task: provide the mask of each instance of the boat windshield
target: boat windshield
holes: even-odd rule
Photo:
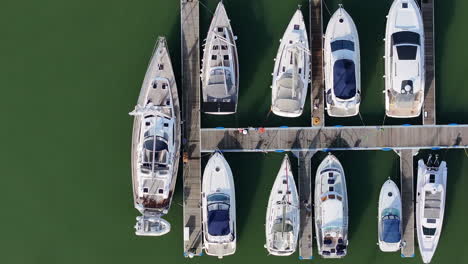
[[[354,51],[354,42],[349,40],[337,40],[330,43],[332,52],[334,52],[340,50],[347,50]]]
[[[209,203],[224,202],[229,202],[230,200],[230,199],[229,195],[221,193],[217,193],[209,195],[208,194],[207,200]]]
[[[398,45],[396,47],[399,60],[415,60],[417,56],[417,54],[418,46],[412,45]]]
[[[388,215],[383,217],[382,226],[383,231],[382,234],[382,240],[387,243],[396,243],[400,241],[401,240],[400,225],[400,219],[396,216],[392,215]]]
[[[212,236],[224,236],[230,234],[230,216],[229,205],[224,203],[216,203],[214,204],[208,205],[208,233]]]
[[[354,97],[356,93],[356,85],[355,66],[354,61],[346,59],[342,59],[335,62],[333,69],[334,92],[335,96],[341,99],[345,100],[350,99]]]
[[[401,31],[392,34],[392,39],[393,45],[406,44],[420,45],[420,36],[418,33],[409,31]]]
[[[422,226],[423,230],[423,234],[426,236],[434,236],[436,232],[436,228],[428,228],[424,226]]]

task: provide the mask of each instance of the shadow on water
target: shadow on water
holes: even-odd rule
[[[462,41],[452,42],[454,32],[458,32],[464,28],[466,24],[466,19],[463,20],[459,18],[456,21],[461,20],[465,23],[454,24],[455,17],[454,15],[456,7],[456,0],[446,0],[444,1],[434,1],[434,41],[435,59],[436,97],[436,121],[439,123],[450,123],[454,122],[463,123],[468,123],[468,114],[461,115],[461,111],[466,112],[465,104],[461,105],[453,103],[452,96],[462,96],[467,94],[461,94],[459,90],[459,84],[465,82],[465,77],[466,67],[459,67],[466,62],[466,56],[459,56],[458,47],[462,48],[466,42]],[[458,39],[460,35],[456,33]]]

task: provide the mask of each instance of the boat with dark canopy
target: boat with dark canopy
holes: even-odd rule
[[[378,216],[378,237],[380,250],[384,252],[393,252],[399,250],[401,245],[402,229],[402,209],[401,196],[397,185],[393,181],[389,179],[382,186],[379,197]]]
[[[220,152],[216,152],[209,160],[204,170],[202,182],[202,217],[204,247],[206,254],[221,257],[234,254],[236,250],[236,214],[235,191],[232,172],[226,160]]]
[[[358,34],[357,29],[350,15],[341,6],[333,15],[329,21],[325,35],[324,48],[324,62],[327,112],[330,116],[339,117],[356,116],[359,112],[361,87],[360,78],[360,51]]]

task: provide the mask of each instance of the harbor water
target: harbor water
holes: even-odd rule
[[[172,225],[172,232],[162,237],[136,237],[133,227],[138,213],[133,207],[130,164],[131,135],[133,120],[128,114],[134,107],[152,50],[158,35],[166,35],[176,75],[180,81],[180,8],[178,0],[107,1],[5,0],[1,8],[0,83],[3,92],[0,105],[0,115],[4,125],[0,132],[1,187],[0,204],[4,212],[0,220],[0,262],[12,264],[91,263],[108,264],[139,263],[299,263],[297,252],[289,257],[266,256],[264,227],[268,197],[284,153],[225,153],[233,172],[236,184],[238,241],[236,254],[220,261],[214,257],[204,256],[189,260],[183,257],[182,187],[180,174],[173,203],[167,219]],[[308,20],[308,0],[224,0],[234,31],[237,36],[240,66],[240,91],[238,113],[232,116],[202,116],[202,127],[241,127],[310,126],[310,99],[306,101],[305,113],[297,119],[280,118],[269,113],[271,101],[271,72],[279,41],[290,18],[299,4]],[[422,263],[416,246],[414,258],[401,258],[400,253],[381,253],[377,245],[377,205],[380,188],[388,177],[399,183],[399,158],[393,151],[344,151],[334,153],[343,164],[347,181],[349,204],[349,253],[343,260],[325,260],[318,257],[314,240],[314,263],[373,264]],[[384,56],[385,18],[392,0],[325,0],[324,24],[340,3],[351,14],[358,28],[361,46],[362,88],[361,118],[326,118],[327,125],[344,125],[421,124],[420,119],[403,120],[384,118]],[[436,91],[437,123],[442,124],[455,123],[468,124],[467,51],[468,2],[461,0],[435,1]],[[464,252],[465,239],[468,235],[466,202],[468,198],[468,153],[464,150],[439,150],[435,151],[421,151],[414,159],[426,158],[429,153],[438,153],[448,164],[447,201],[442,235],[432,263],[468,263],[468,253]],[[200,32],[203,39],[218,0],[203,0],[200,9],[201,17]],[[312,160],[313,171],[326,154],[318,153]],[[290,154],[292,164],[297,168],[297,160]],[[204,154],[203,161],[207,161],[209,154]]]

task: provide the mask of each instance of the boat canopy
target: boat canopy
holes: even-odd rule
[[[418,33],[410,31],[400,31],[392,34],[392,37],[393,45],[406,44],[420,45],[420,36]]]
[[[401,240],[400,225],[400,219],[396,216],[392,215],[388,215],[383,217],[382,224],[383,231],[382,232],[382,240],[387,243],[396,243],[400,241]]]
[[[356,82],[355,65],[352,60],[342,59],[335,62],[333,70],[334,86],[334,95],[340,99],[345,100],[350,99],[354,97],[356,93]]]
[[[332,52],[334,52],[340,50],[348,50],[353,51],[355,50],[354,46],[354,42],[349,40],[338,40],[331,42],[331,48]]]
[[[208,233],[213,236],[224,236],[229,234],[230,232],[230,215],[229,206],[226,207],[218,207],[218,209],[212,210],[208,209]]]

